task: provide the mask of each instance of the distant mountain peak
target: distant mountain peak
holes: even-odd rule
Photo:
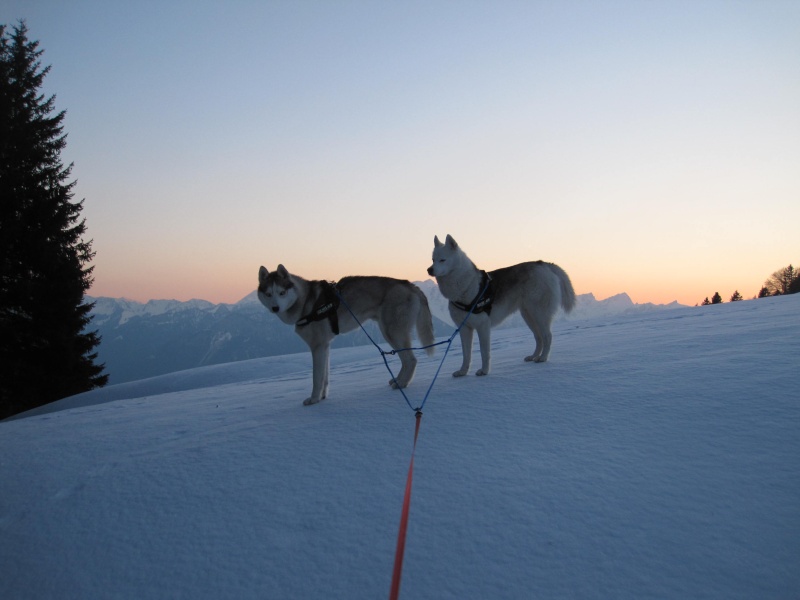
[[[635,306],[632,300],[628,294],[623,292],[607,298],[599,302],[606,304],[620,305],[629,306]]]

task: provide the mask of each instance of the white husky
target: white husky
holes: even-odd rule
[[[491,367],[490,329],[518,311],[534,334],[536,346],[533,354],[525,357],[526,361],[545,362],[549,356],[552,338],[550,326],[560,306],[567,312],[572,310],[576,302],[574,289],[566,272],[555,264],[540,261],[523,263],[489,272],[480,271],[463,251],[449,233],[444,244],[435,236],[432,266],[428,268],[428,274],[435,277],[442,295],[449,300],[449,312],[456,325],[461,324],[471,307],[475,308],[460,331],[463,355],[462,367],[452,375],[456,377],[464,376],[468,372],[471,361],[473,330],[478,332],[482,364],[476,375],[488,375]]]
[[[341,332],[345,333],[359,327],[353,315],[362,323],[371,319],[376,320],[386,342],[395,350],[410,348],[412,340],[411,332],[415,325],[421,343],[426,347],[434,343],[432,320],[427,299],[421,290],[410,282],[386,277],[345,277],[335,284],[326,281],[310,280],[289,273],[282,264],[275,271],[270,273],[264,266],[260,267],[258,277],[258,297],[262,304],[284,322],[295,326],[295,331],[308,345],[312,353],[313,385],[311,396],[304,401],[305,405],[314,404],[326,398],[328,390],[330,345],[335,336]],[[402,367],[396,378],[389,382],[392,387],[406,387],[414,376],[417,360],[412,351],[398,352]],[[433,349],[428,347],[427,353],[432,355]]]

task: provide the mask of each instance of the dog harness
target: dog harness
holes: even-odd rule
[[[451,300],[450,303],[459,309],[465,312],[470,312],[471,307],[473,315],[483,312],[490,316],[494,294],[493,286],[493,282],[490,276],[485,271],[481,271],[482,275],[481,282],[478,294],[469,304],[465,304]]]
[[[310,313],[304,316],[296,322],[295,326],[305,326],[312,322],[320,321],[326,318],[329,320],[332,332],[337,336],[339,333],[338,314],[337,312],[340,302],[334,283],[326,281],[322,281],[322,290]]]

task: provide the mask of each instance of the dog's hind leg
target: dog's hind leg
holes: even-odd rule
[[[528,362],[546,362],[549,356],[552,337],[549,323],[544,322],[533,313],[523,309],[521,312],[522,317],[533,333],[535,338],[536,346],[533,354],[526,356],[524,360]]]
[[[395,351],[400,350],[397,354],[401,362],[401,368],[399,373],[389,383],[394,389],[407,387],[413,378],[418,360],[414,355],[413,351],[409,349],[412,345],[412,340],[409,332],[405,334],[399,334],[396,332],[391,332],[386,328],[381,325],[380,329],[386,341]]]
[[[396,382],[391,380],[390,384],[394,388],[406,388],[411,382],[414,375],[417,363],[417,359],[414,355],[412,350],[404,350],[398,353],[401,363],[401,369],[396,378]],[[410,342],[408,345],[404,344],[403,348],[410,348]]]

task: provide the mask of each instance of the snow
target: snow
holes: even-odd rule
[[[401,598],[618,598],[797,598],[800,587],[800,406],[796,372],[800,361],[800,295],[701,307],[664,309],[556,323],[550,363],[523,363],[533,344],[531,333],[518,327],[494,332],[492,375],[450,378],[460,363],[460,344],[456,340],[424,410],[417,449]],[[333,350],[330,398],[315,407],[301,406],[310,389],[310,356],[306,353],[214,366],[111,387],[69,398],[0,424],[0,598],[388,598],[403,493],[413,440],[414,416],[400,394],[387,386],[388,373],[373,346]],[[421,400],[443,353],[430,358],[421,353],[417,377],[408,390],[412,402]]]

